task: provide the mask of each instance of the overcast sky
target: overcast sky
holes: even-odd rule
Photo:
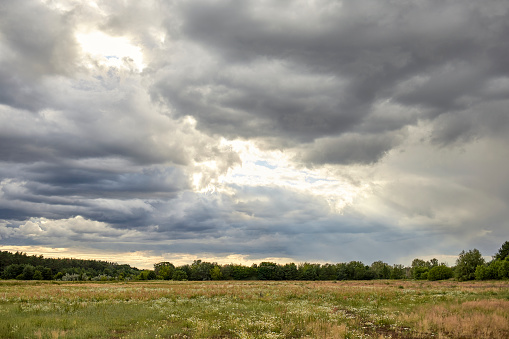
[[[198,259],[222,263],[283,262],[345,262],[358,259],[368,265],[376,260],[407,265],[415,258],[435,258],[453,265],[460,251],[478,248],[484,256],[494,255],[509,235],[509,2],[505,0],[402,1],[394,0],[124,1],[28,0],[0,2],[0,250],[21,250],[31,254],[102,259],[147,268],[164,259],[180,265]]]

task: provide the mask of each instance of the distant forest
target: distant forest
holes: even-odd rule
[[[454,267],[450,267],[434,258],[428,261],[414,258],[410,267],[399,265],[390,265],[382,261],[375,261],[370,265],[366,265],[359,261],[333,264],[296,263],[279,264],[271,262],[263,262],[249,266],[237,264],[227,264],[223,265],[196,260],[191,264],[176,266],[169,262],[156,263],[153,270],[140,270],[127,264],[121,265],[113,262],[63,258],[45,258],[41,255],[30,255],[20,252],[13,253],[6,251],[0,251],[0,278],[5,279],[33,280],[90,281],[163,280],[193,280],[197,281],[210,280],[356,280],[391,279],[441,280],[454,278],[460,281],[473,280],[509,279],[509,242],[507,240],[488,263],[477,249],[461,252]]]

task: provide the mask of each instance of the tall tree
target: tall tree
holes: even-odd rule
[[[499,260],[503,260],[508,257],[509,257],[509,241],[506,241],[501,247],[497,253],[495,254],[494,259]]]
[[[419,280],[423,280],[427,279],[427,274],[432,265],[429,261],[425,261],[417,258],[412,261],[411,270],[411,277],[414,279]]]
[[[386,263],[382,261],[376,261],[371,264],[371,270],[375,276],[376,279],[389,279],[391,275],[391,267]]]
[[[220,267],[217,265],[213,267],[210,272],[210,276],[212,280],[218,280],[222,279],[222,275]]]
[[[470,280],[475,279],[475,273],[477,266],[482,265],[486,262],[485,261],[482,256],[479,250],[474,249],[467,252],[463,251],[459,254],[459,257],[456,262],[456,266],[455,270],[456,278],[461,281]]]

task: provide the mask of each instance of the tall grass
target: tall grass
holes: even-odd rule
[[[455,338],[509,338],[509,285],[506,281],[463,283],[451,282],[374,281],[322,282],[264,282],[260,281],[188,282],[161,281],[138,283],[43,283],[2,281],[0,285],[0,338],[426,338],[430,337]]]

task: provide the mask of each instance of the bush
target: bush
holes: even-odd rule
[[[427,272],[427,279],[431,281],[442,280],[448,279],[453,277],[453,272],[451,268],[444,265],[440,265],[432,268]]]
[[[487,280],[491,278],[490,275],[490,270],[487,266],[483,265],[478,265],[475,272],[475,279],[478,280]]]
[[[71,274],[67,273],[61,278],[63,282],[64,281],[79,281],[80,279],[80,275],[78,274]]]
[[[33,279],[34,280],[43,280],[44,278],[41,272],[42,271],[37,270],[34,272]]]
[[[113,280],[115,279],[111,276],[103,274],[101,274],[91,278],[90,280],[95,281],[108,281]]]
[[[172,279],[178,281],[187,280],[188,276],[187,276],[186,272],[180,269],[175,269],[173,273]]]
[[[155,280],[157,277],[154,271],[152,271],[152,270],[148,272],[148,277],[147,275],[148,280]]]
[[[23,269],[24,269],[23,265],[17,264],[12,264],[4,268],[3,274],[3,278],[6,279],[17,279],[18,276],[22,275]]]
[[[509,278],[509,257],[506,257],[505,260],[502,261],[498,272],[499,278],[503,279],[504,278]]]
[[[34,266],[28,264],[26,266],[25,264],[22,274],[23,276],[23,280],[32,280],[35,272],[35,270]]]
[[[46,280],[50,280],[54,277],[53,276],[51,268],[44,268],[42,272],[43,279]]]

